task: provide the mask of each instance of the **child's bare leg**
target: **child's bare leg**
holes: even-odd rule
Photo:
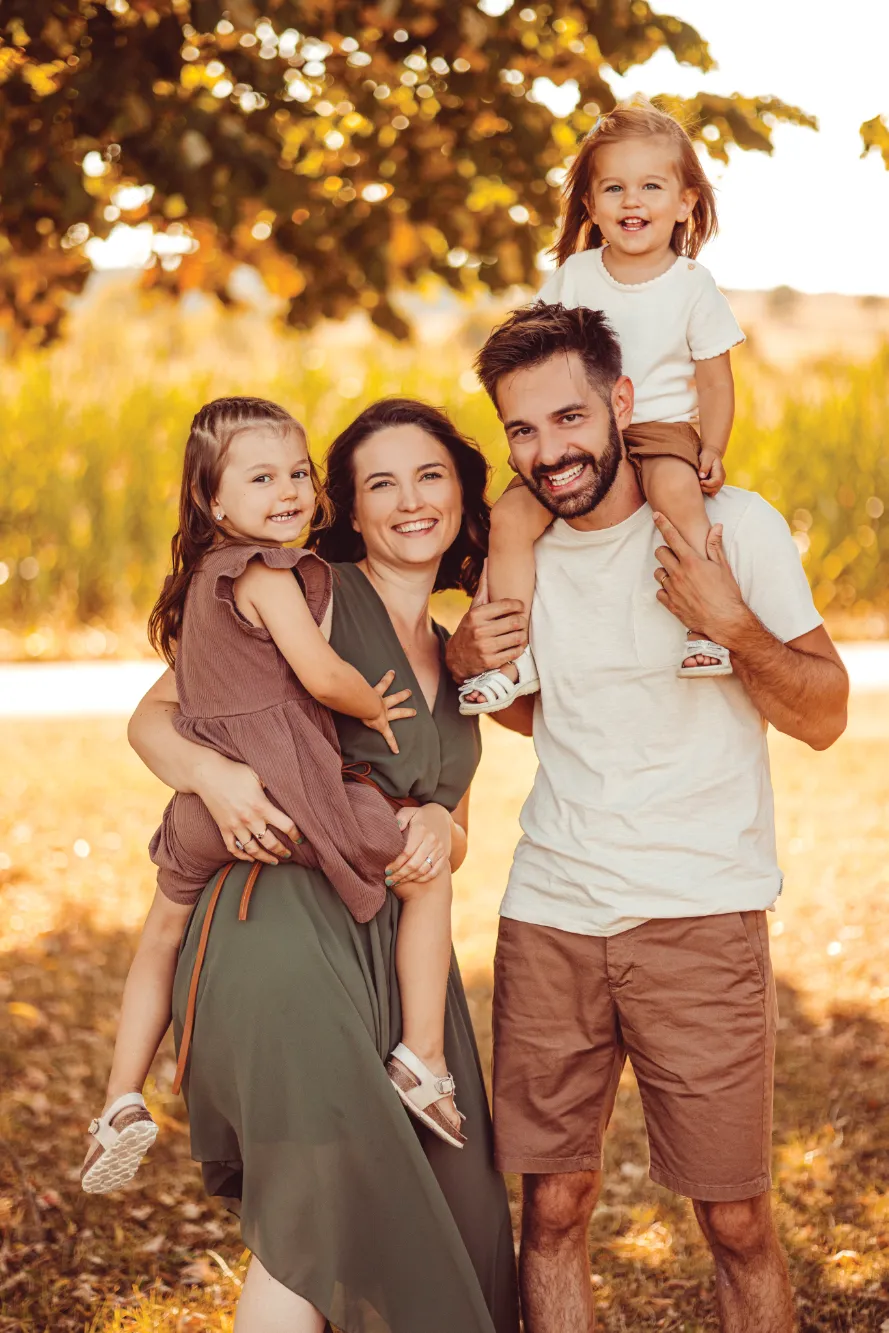
[[[235,1315],[235,1333],[321,1333],[328,1327],[326,1319],[303,1298],[292,1292],[268,1273],[253,1255]]]
[[[492,507],[488,557],[487,564],[489,600],[514,599],[522,602],[526,614],[530,612],[535,583],[534,543],[552,523],[554,517],[534,497],[521,481],[515,480]],[[499,669],[515,684],[518,680],[518,671],[513,663],[508,663]],[[467,696],[468,702],[480,702],[484,696],[472,692]]]
[[[710,528],[699,478],[694,469],[681,459],[668,456],[656,456],[642,460],[643,489],[652,509],[664,513],[701,558],[706,558],[706,543]],[[717,660],[707,656],[697,655],[685,659],[684,665],[690,666],[717,665]],[[700,632],[688,627],[689,639],[704,637]]]
[[[157,1050],[171,1020],[172,991],[180,944],[191,907],[173,902],[158,890],[150,908],[125,985],[118,1029],[103,1111],[125,1092],[141,1092]]]
[[[190,908],[169,901],[159,890],[151,906],[126,982],[111,1071],[101,1116],[90,1125],[91,1142],[81,1172],[82,1189],[89,1193],[104,1193],[129,1181],[156,1137],[157,1128],[140,1094],[157,1049],[170,1021],[173,980],[183,931]]]
[[[451,922],[452,884],[450,868],[446,865],[433,879],[425,883],[401,882],[394,891],[402,902],[396,942],[396,968],[402,1004],[403,1020],[402,1042],[434,1073],[443,1077],[448,1073],[444,1050],[444,1033],[447,987],[451,956]],[[459,1119],[452,1097],[446,1097],[439,1104],[444,1113],[458,1125]]]

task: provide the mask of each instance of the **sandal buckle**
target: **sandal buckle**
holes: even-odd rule
[[[435,1079],[435,1087],[437,1092],[442,1096],[452,1095],[455,1091],[455,1082],[451,1074],[444,1077]]]

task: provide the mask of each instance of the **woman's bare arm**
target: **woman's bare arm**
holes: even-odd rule
[[[470,790],[468,789],[457,806],[451,813],[452,830],[450,860],[451,869],[454,873],[463,863],[466,857],[468,849],[468,835]]]
[[[271,830],[277,829],[294,840],[300,836],[293,821],[267,798],[259,778],[249,766],[228,759],[214,750],[188,740],[175,730],[173,719],[179,707],[174,673],[168,670],[149,690],[138,705],[128,725],[128,739],[136,754],[161,781],[178,792],[198,795],[219,827],[231,857],[246,861],[259,860],[272,864],[290,855],[279,839],[273,837]],[[269,826],[265,847],[250,843],[258,849],[255,858],[237,848],[234,840],[246,841],[245,835]]]

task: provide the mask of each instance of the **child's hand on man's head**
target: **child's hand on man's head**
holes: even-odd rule
[[[713,449],[702,448],[699,463],[699,476],[702,492],[708,496],[715,496],[726,482],[726,474],[722,456]]]

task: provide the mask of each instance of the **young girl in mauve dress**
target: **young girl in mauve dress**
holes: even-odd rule
[[[554,249],[559,265],[540,291],[540,301],[603,311],[620,340],[624,371],[634,385],[635,405],[631,428],[624,432],[624,443],[652,509],[664,513],[703,558],[710,526],[703,497],[716,495],[725,481],[724,458],[733,422],[734,394],[729,350],[745,338],[711,274],[695,258],[717,227],[714,193],[686,131],[675,119],[640,97],[601,117],[580,148],[567,177],[561,233]],[[553,518],[522,484],[514,482],[493,508],[488,573],[489,597],[520,599],[529,611],[535,582],[533,544]],[[538,688],[537,674],[529,648],[513,663],[464,684],[461,711],[469,714],[497,711]],[[689,629],[689,641],[677,671],[686,679],[731,674],[729,651]],[[563,475],[551,470],[544,481],[554,490],[573,479],[568,464]]]
[[[149,622],[150,638],[175,670],[180,710],[174,718],[178,733],[255,769],[275,806],[287,813],[300,832],[293,840],[277,832],[294,862],[322,870],[358,922],[370,921],[385,901],[388,870],[405,849],[404,822],[389,799],[361,774],[344,773],[331,710],[360,719],[398,750],[391,723],[415,715],[405,704],[409,689],[386,696],[394,671],[373,687],[328,644],[332,582],[330,567],[312,552],[286,546],[301,534],[320,501],[303,428],[283,408],[261,399],[227,398],[205,405],[193,420],[185,455],[178,530],[173,540],[173,569]],[[195,795],[176,793],[150,846],[158,869],[158,887],[128,976],[104,1110],[89,1128],[94,1140],[81,1173],[85,1192],[106,1192],[130,1180],[158,1131],[142,1097],[142,1088],[170,1017],[173,978],[186,920],[209,878],[233,856],[207,809]],[[402,990],[405,1036],[393,1054],[393,1092],[440,1137],[461,1148],[464,1141],[443,1054],[445,996],[450,958],[450,869],[443,855],[427,857],[433,877],[423,884],[399,883],[394,890],[403,902],[395,960],[400,979],[403,959],[421,957],[425,966],[408,968]],[[261,847],[270,830],[244,827],[235,842],[239,852]],[[412,1071],[410,1098],[401,1087],[405,1064]],[[188,1049],[183,1036],[180,1072]]]

